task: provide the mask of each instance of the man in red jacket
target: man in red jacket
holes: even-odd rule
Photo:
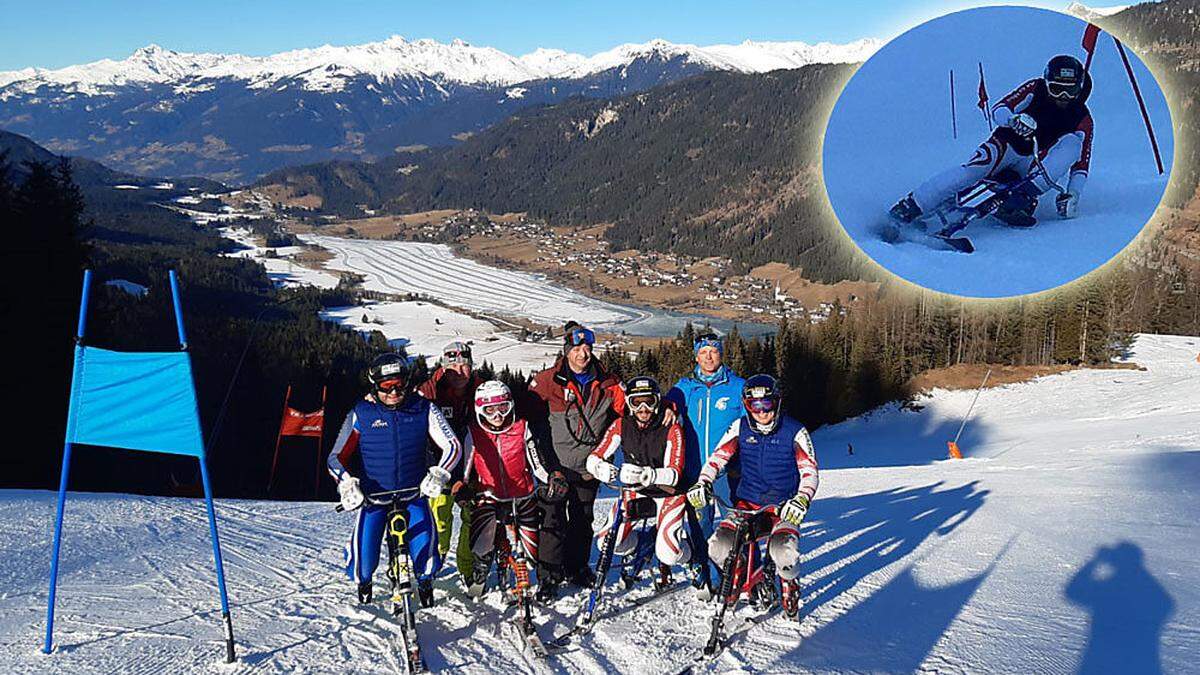
[[[599,484],[586,468],[587,458],[600,442],[606,429],[624,408],[624,397],[619,379],[605,370],[593,356],[594,332],[574,322],[565,325],[563,352],[552,367],[538,373],[531,379],[525,414],[535,425],[544,447],[549,448],[547,460],[564,474],[568,483],[566,498],[558,503],[544,502],[539,554],[539,600],[544,602],[556,597],[559,585],[565,579],[580,587],[590,587],[595,579],[589,565],[594,503]]]
[[[473,371],[471,347],[462,341],[452,341],[444,347],[439,366],[418,389],[419,394],[438,407],[459,441],[463,441],[472,413],[474,392],[482,381]],[[448,489],[441,494],[429,500],[437,528],[440,559],[444,561],[451,546],[454,502]],[[471,577],[473,558],[469,540],[467,524],[471,522],[471,507],[469,502],[460,502],[461,525],[456,550],[456,565],[465,586]],[[459,463],[453,471],[449,486],[457,485],[463,479],[464,463]]]

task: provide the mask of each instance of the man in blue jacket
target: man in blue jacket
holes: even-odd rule
[[[436,528],[427,499],[441,495],[461,454],[461,444],[437,406],[413,391],[410,366],[403,355],[387,352],[376,358],[367,372],[372,391],[354,406],[347,416],[327,460],[329,470],[336,481],[342,506],[347,511],[359,510],[350,544],[347,549],[347,574],[358,586],[359,602],[370,603],[372,599],[372,577],[378,565],[390,502],[375,503],[366,498],[369,494],[420,487],[420,492],[407,502],[407,530],[405,535],[418,579],[418,594],[423,607],[433,604],[432,576],[439,565]],[[427,438],[442,450],[437,464],[427,467],[426,452]]]
[[[715,333],[705,333],[696,337],[693,345],[696,364],[691,375],[681,378],[667,394],[667,398],[675,404],[684,430],[686,451],[684,474],[680,484],[691,485],[699,479],[701,469],[706,464],[720,440],[732,423],[742,416],[741,397],[745,381],[723,364],[723,342]],[[697,562],[707,560],[706,541],[714,532],[714,506],[710,503],[690,513],[691,538],[695,552],[692,559]],[[711,593],[710,565],[699,562],[696,582],[703,594]],[[731,488],[723,476],[714,486],[717,493],[728,500]],[[727,472],[729,481],[737,481],[738,466],[730,466]]]

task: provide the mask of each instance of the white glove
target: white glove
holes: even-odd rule
[[[1037,124],[1034,118],[1025,113],[1018,113],[1011,118],[1008,125],[1015,133],[1022,137],[1027,138],[1033,135],[1037,128]]]
[[[612,463],[602,460],[598,460],[589,468],[594,478],[603,483],[611,484],[617,481],[619,473],[617,467]]]
[[[797,495],[784,503],[781,507],[779,513],[779,517],[792,525],[798,525],[805,519],[809,504],[809,499],[802,495]]]
[[[352,511],[362,506],[365,500],[364,496],[359,485],[359,479],[353,476],[347,474],[337,484],[341,507],[345,511]]]
[[[441,495],[451,476],[449,471],[439,466],[433,466],[428,469],[427,475],[420,484],[420,492],[426,497],[431,499]]]
[[[1077,194],[1067,191],[1059,194],[1056,198],[1056,204],[1058,213],[1060,218],[1067,219],[1074,218],[1077,214],[1079,198]]]
[[[654,477],[654,469],[650,467],[644,467],[628,463],[626,463],[621,466],[619,478],[622,483],[626,485],[648,487],[653,483]]]
[[[707,505],[711,497],[712,488],[709,482],[701,481],[689,489],[687,493],[687,500],[693,507],[699,509]]]

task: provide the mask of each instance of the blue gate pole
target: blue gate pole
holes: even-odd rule
[[[216,571],[218,582],[225,634],[226,648],[226,663],[232,663],[236,659],[233,633],[223,568],[223,563],[220,548],[208,471],[205,457],[200,457],[199,461],[204,491]]]
[[[177,276],[175,270],[169,270],[169,279],[172,296],[178,334],[181,350],[187,350],[187,341],[184,326],[180,297],[177,280]]]
[[[226,644],[226,663],[233,663],[236,657],[233,634],[221,553],[212,497],[212,492],[207,465],[207,453],[198,458],[201,473],[219,591]],[[177,275],[174,270],[169,270],[169,277],[178,334],[181,350],[187,351],[187,341],[184,326],[180,295],[178,287]]]
[[[73,424],[73,406],[69,405],[67,426],[57,503],[56,515],[53,539],[47,614],[46,631],[43,652],[49,654],[52,649],[54,616],[57,585],[58,568],[61,546],[62,527],[64,516],[72,445],[70,441]],[[76,352],[81,349],[86,327],[87,310],[91,279],[91,270],[84,270],[82,293],[76,335]],[[76,392],[79,358],[73,366],[71,392],[72,400]]]

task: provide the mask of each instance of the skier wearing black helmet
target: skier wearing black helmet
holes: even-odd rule
[[[733,491],[734,506],[742,510],[768,506],[763,532],[769,532],[767,550],[781,580],[784,609],[790,617],[798,612],[799,588],[795,580],[799,573],[799,527],[818,488],[819,480],[815,450],[804,426],[781,411],[781,395],[777,381],[769,375],[759,374],[746,380],[742,397],[744,415],[731,424],[701,472],[700,479],[687,493],[687,499],[696,509],[705,506],[711,498],[713,483],[732,460],[740,459],[741,477]],[[734,526],[727,520],[720,525],[708,543],[709,556],[719,566],[723,566],[734,544]]]
[[[1079,199],[1088,175],[1093,140],[1093,120],[1086,103],[1092,89],[1092,80],[1082,64],[1073,56],[1061,54],[1049,59],[1042,77],[1030,79],[1006,95],[992,108],[991,115],[996,127],[990,137],[979,146],[968,161],[931,177],[895,204],[890,211],[891,218],[908,224],[929,213],[964,189],[986,179],[1018,184],[995,213],[995,217],[1012,226],[1027,227],[1037,223],[1034,213],[1041,195],[1051,189],[1057,190],[1056,207],[1060,218],[1073,218],[1077,213]]]
[[[372,599],[372,578],[377,566],[390,503],[371,503],[369,494],[420,487],[420,493],[407,504],[407,539],[417,574],[420,599],[424,607],[433,603],[432,577],[439,564],[437,532],[427,499],[440,495],[461,455],[461,444],[438,408],[413,390],[412,370],[404,354],[386,353],[378,356],[366,372],[371,390],[349,412],[328,457],[328,469],[336,482],[341,503],[346,512],[359,509],[347,556],[346,573],[356,583],[360,602],[370,603]],[[438,463],[427,468],[426,445],[430,440],[442,450]]]

